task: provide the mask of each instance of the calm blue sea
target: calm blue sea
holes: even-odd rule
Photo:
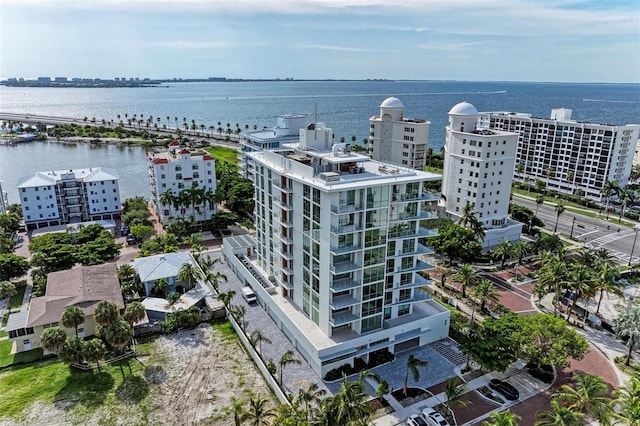
[[[117,120],[118,113],[124,120],[124,114],[160,118],[160,123],[175,126],[175,117],[181,127],[183,118],[201,125],[218,127],[218,123],[253,127],[274,126],[276,115],[288,113],[308,113],[335,130],[336,140],[343,136],[349,141],[354,134],[359,142],[368,135],[368,119],[378,112],[380,103],[388,96],[397,96],[405,104],[405,117],[425,119],[431,121],[429,146],[437,152],[444,143],[444,134],[448,111],[458,102],[469,101],[480,111],[502,111],[525,112],[541,117],[549,117],[552,108],[573,108],[573,118],[582,121],[616,124],[640,123],[640,85],[496,82],[402,81],[336,81],[302,82],[280,81],[276,82],[176,83],[147,88],[88,89],[84,88],[11,88],[0,86],[0,111],[5,112]],[[148,194],[143,150],[139,148],[115,148],[68,147],[53,143],[32,143],[17,147],[0,147],[0,179],[12,202],[17,202],[15,183],[20,176],[51,168],[76,168],[102,165],[115,168],[121,176],[121,194],[125,197]]]

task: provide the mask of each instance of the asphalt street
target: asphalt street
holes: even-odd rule
[[[554,206],[544,204],[539,206],[533,201],[521,197],[513,196],[513,202],[526,207],[537,213],[536,215],[545,223],[545,229],[553,231],[557,222],[557,232],[568,236],[572,236],[576,239],[583,242],[589,247],[596,249],[605,248],[615,255],[621,265],[628,265],[630,256],[633,252],[632,262],[640,262],[640,251],[637,246],[636,236],[637,229],[618,225],[565,210],[558,219]],[[617,217],[613,213],[611,217]]]

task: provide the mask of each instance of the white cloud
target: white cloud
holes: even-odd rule
[[[474,42],[448,43],[440,43],[422,44],[418,44],[417,47],[421,49],[428,50],[445,50],[452,51],[461,50],[466,48],[471,47],[487,44],[487,41],[472,41]]]
[[[351,47],[331,45],[313,44],[301,46],[307,48],[312,48],[324,50],[340,51],[353,52],[369,52],[373,50],[369,49],[357,48]]]

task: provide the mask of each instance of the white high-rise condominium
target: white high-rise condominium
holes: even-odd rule
[[[165,224],[169,218],[181,218],[198,222],[210,219],[212,214],[216,213],[215,195],[216,185],[215,160],[205,151],[201,149],[195,149],[181,148],[178,142],[171,142],[168,150],[158,151],[152,151],[147,154],[151,196],[152,202],[162,223]]]
[[[121,214],[121,203],[118,182],[118,177],[114,170],[98,167],[92,168],[57,171],[38,172],[34,175],[21,177],[18,182],[17,187],[25,223],[29,229],[98,220],[113,219]]]
[[[390,97],[381,102],[379,115],[370,118],[370,127],[369,142],[374,160],[390,163],[419,170],[423,170],[426,164],[426,154],[430,122],[420,119],[404,118],[404,105],[400,100],[394,97]]]
[[[468,203],[472,207],[478,221],[482,223],[486,233],[483,244],[486,247],[494,246],[505,240],[519,240],[522,224],[508,219],[509,204],[518,136],[516,133],[478,128],[479,113],[474,106],[464,101],[454,106],[449,112],[449,118],[446,134],[444,164],[442,188],[446,213],[458,218],[462,216]]]
[[[421,288],[430,285],[426,272],[434,268],[425,259],[432,251],[419,241],[437,232],[429,227],[430,220],[437,217],[436,208],[440,195],[440,175],[372,160],[367,156],[351,152],[349,144],[333,144],[333,131],[318,122],[300,130],[300,143],[284,145],[288,152],[266,150],[246,154],[254,161],[256,245],[253,263],[247,260],[247,254],[227,255],[230,264],[254,289],[265,308],[277,321],[315,371],[320,375],[345,364],[353,364],[358,357],[367,363],[374,353],[382,351],[394,352],[427,344],[448,336],[449,311],[433,301]]]
[[[481,114],[482,126],[497,130],[517,132],[519,136],[515,164],[515,180],[533,185],[536,180],[543,181],[548,189],[600,201],[605,197],[601,190],[606,181],[616,181],[621,188],[627,185],[631,171],[636,144],[640,136],[640,124],[631,124],[619,126],[607,124],[598,124],[572,120],[572,109],[553,109],[549,119],[533,117],[529,114],[505,112],[487,112]]]

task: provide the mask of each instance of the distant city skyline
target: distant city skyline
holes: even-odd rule
[[[198,0],[102,0],[84,1],[62,0],[0,0],[0,78],[72,77],[109,79],[135,77],[156,79],[226,77],[232,79],[356,79],[507,81],[605,82],[640,83],[640,3],[636,0],[395,0],[244,0],[226,1]]]

